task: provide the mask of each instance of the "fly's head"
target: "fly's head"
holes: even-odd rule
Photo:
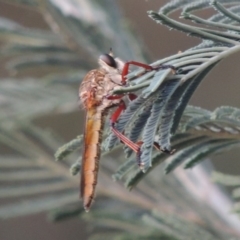
[[[123,68],[125,64],[126,63],[119,58],[114,58],[113,54],[110,50],[110,53],[106,54],[102,54],[99,58],[99,64],[102,68],[106,70],[106,72],[112,75],[112,74],[116,74],[121,75]]]

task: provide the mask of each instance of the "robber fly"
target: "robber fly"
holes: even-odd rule
[[[79,89],[79,96],[82,104],[86,112],[86,120],[84,136],[84,148],[82,160],[81,177],[81,183],[80,190],[83,201],[83,205],[86,211],[89,211],[94,196],[98,173],[100,154],[101,156],[101,150],[102,134],[106,116],[110,108],[118,106],[117,110],[113,114],[111,118],[111,128],[120,140],[138,154],[140,153],[140,144],[134,143],[115,128],[114,125],[122,111],[125,109],[125,105],[122,99],[123,95],[111,95],[112,91],[122,86],[126,85],[126,76],[129,70],[129,65],[134,65],[142,67],[148,70],[153,70],[154,68],[148,65],[134,61],[124,62],[120,59],[114,57],[111,50],[109,54],[104,54],[99,57],[99,63],[100,67],[87,73],[82,82]],[[129,95],[130,100],[134,99],[136,95],[130,94]]]

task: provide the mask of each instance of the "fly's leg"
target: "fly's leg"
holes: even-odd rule
[[[115,100],[120,99],[125,96],[123,95],[107,95],[106,98],[110,100]],[[132,93],[129,93],[127,94],[130,101],[132,101],[137,98],[137,95],[136,95]],[[121,110],[120,114],[122,112]],[[124,108],[123,110],[125,110]]]
[[[118,137],[120,141],[131,149],[136,153],[137,158],[137,162],[140,169],[144,169],[144,164],[140,161],[141,155],[141,146],[143,143],[142,141],[134,142],[124,135],[123,133],[116,129],[115,125],[118,119],[121,114],[126,108],[124,101],[121,101],[118,107],[112,115],[111,118],[111,129],[114,134]],[[134,100],[137,96],[136,95],[131,93],[132,94],[128,94],[128,96],[130,100]],[[155,141],[153,145],[157,150],[161,151],[161,149],[158,143],[156,142]],[[116,96],[112,96],[109,96],[110,99],[112,99],[112,97],[115,99]],[[169,152],[167,153],[171,154],[174,152]]]
[[[111,118],[111,129],[114,134],[120,139],[120,141],[130,148],[136,153],[137,157],[137,161],[140,168],[142,169],[142,167],[140,163],[141,149],[142,142],[139,142],[135,143],[128,138],[122,133],[118,130],[116,129],[115,125],[120,115],[126,108],[124,101],[121,101],[118,107],[112,115]],[[132,94],[128,94],[131,96],[129,96],[130,100],[136,98],[136,95]]]
[[[130,62],[126,62],[123,68],[122,73],[122,84],[125,85],[126,81],[126,77],[129,72],[129,66],[132,65],[138,66],[150,71],[154,69],[149,65],[142,63],[134,61],[128,61]]]
[[[130,62],[126,62],[123,68],[122,75],[122,84],[125,85],[126,83],[126,77],[129,72],[129,66],[132,65],[133,65],[144,68],[145,69],[148,71],[154,70],[165,69],[171,68],[174,73],[176,72],[176,68],[172,65],[160,65],[155,67],[142,63],[134,61],[128,61]]]

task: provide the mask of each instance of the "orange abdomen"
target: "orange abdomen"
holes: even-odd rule
[[[99,166],[99,162],[101,150],[102,135],[102,131],[104,124],[104,115],[103,110],[97,107],[93,107],[87,110],[86,123],[84,137],[85,143],[83,156],[82,160],[81,177],[81,196],[83,200],[83,204],[86,211],[88,211],[92,203],[95,191],[95,187],[97,183],[98,170]]]

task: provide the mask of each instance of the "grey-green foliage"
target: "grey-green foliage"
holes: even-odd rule
[[[232,193],[232,197],[234,198],[235,202],[232,209],[232,212],[239,215],[240,211],[240,204],[239,200],[240,194],[240,177],[238,176],[234,176],[218,172],[214,172],[212,176],[213,181],[214,181],[223,185],[232,187],[233,188]]]
[[[76,85],[88,70],[96,66],[96,60],[99,54],[110,46],[125,59],[146,60],[146,54],[142,51],[142,47],[123,23],[121,14],[115,2],[110,0],[98,1],[75,1],[61,0],[57,1],[43,0],[11,0],[17,4],[25,4],[40,11],[52,30],[29,29],[9,19],[0,18],[0,38],[4,45],[0,52],[2,59],[6,61],[6,67],[15,77],[1,79],[0,86],[0,142],[12,150],[8,155],[0,154],[1,181],[7,184],[0,186],[0,199],[11,199],[0,207],[0,218],[14,217],[59,208],[51,214],[51,218],[56,220],[77,216],[83,212],[78,202],[78,178],[72,177],[66,169],[72,165],[70,172],[74,175],[80,170],[81,165],[78,153],[82,139],[78,137],[57,150],[56,157],[64,162],[53,162],[53,154],[64,142],[53,130],[45,129],[35,124],[39,118],[53,114],[66,114],[77,109],[77,96]],[[221,107],[212,112],[187,105],[195,90],[209,72],[223,59],[240,50],[239,43],[238,10],[238,6],[224,8],[224,4],[231,1],[212,1],[211,4],[220,12],[206,21],[191,13],[211,6],[208,1],[183,1],[170,1],[157,12],[149,11],[148,15],[156,22],[202,39],[202,43],[186,51],[159,60],[151,64],[155,69],[146,73],[142,68],[128,74],[128,84],[113,93],[118,94],[139,91],[138,98],[128,104],[126,111],[122,114],[116,126],[120,131],[125,130],[125,134],[134,141],[143,139],[141,162],[145,164],[142,170],[138,168],[134,154],[125,146],[126,160],[121,166],[115,161],[102,161],[102,175],[109,180],[110,172],[116,172],[113,179],[125,181],[125,186],[131,189],[147,175],[154,177],[152,170],[166,160],[165,172],[170,172],[183,162],[185,169],[194,166],[208,156],[239,145],[239,109],[228,107]],[[112,239],[195,239],[200,234],[206,239],[226,239],[227,234],[212,224],[208,226],[211,233],[198,226],[171,216],[161,214],[151,209],[158,207],[158,200],[170,193],[162,188],[159,195],[159,182],[149,180],[150,188],[156,189],[153,195],[148,185],[136,191],[137,198],[129,200],[121,184],[116,183],[112,189],[110,185],[108,191],[101,191],[105,186],[99,185],[100,192],[94,213],[81,215],[87,222],[92,219],[103,228],[113,227]],[[107,160],[109,150],[117,150],[122,147],[117,138],[111,133],[104,134],[103,154]],[[189,205],[185,192],[177,189],[172,194],[174,203],[181,209],[187,209]],[[183,10],[182,17],[202,24],[196,27],[171,19],[168,14],[179,9]],[[176,149],[175,153],[171,155],[152,149],[153,142],[157,142],[161,149],[166,152]],[[28,72],[43,69],[40,75],[27,78]],[[27,199],[23,202],[13,201],[16,196]],[[115,197],[119,202],[113,203],[107,196]],[[142,207],[137,212],[132,205]],[[166,67],[158,68],[162,66],[174,66],[175,70]],[[64,8],[64,4],[69,4],[68,12]],[[206,26],[219,27],[219,31]],[[196,204],[193,209],[200,213]],[[93,240],[101,235],[92,235]],[[237,189],[234,195],[238,196]]]
[[[117,202],[118,203],[113,204],[108,200],[104,199],[100,199],[98,204],[99,208],[86,215],[79,206],[75,205],[62,209],[51,211],[48,215],[50,219],[57,221],[67,219],[74,216],[78,216],[88,222],[98,230],[94,232],[90,239],[103,239],[105,237],[113,239],[155,239],[178,240],[185,240],[198,239],[200,235],[205,240],[217,240],[218,237],[201,227],[195,225],[173,215],[165,214],[156,210],[148,211],[141,209],[137,210],[130,207],[132,206],[123,206]],[[94,221],[100,217],[102,221]],[[122,214],[118,213],[123,210]],[[110,232],[105,232],[110,230]]]

